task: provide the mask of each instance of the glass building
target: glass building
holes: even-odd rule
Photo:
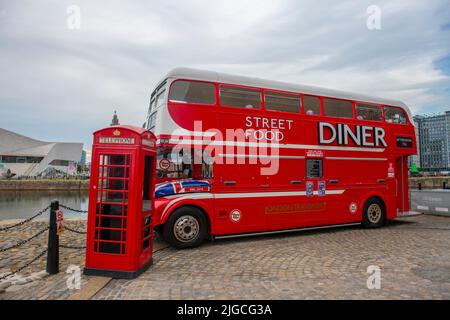
[[[449,170],[450,166],[450,110],[442,114],[427,116],[415,116],[414,119],[416,126],[417,132],[420,166],[424,171],[445,171]]]

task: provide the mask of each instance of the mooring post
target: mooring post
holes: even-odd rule
[[[52,274],[57,274],[59,271],[59,237],[57,234],[56,211],[59,210],[59,201],[51,201],[50,211],[49,228],[48,237],[48,241],[47,262],[46,269],[47,273]]]

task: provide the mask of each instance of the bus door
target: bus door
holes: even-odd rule
[[[275,192],[273,197],[264,199],[263,204],[263,209],[266,227],[267,230],[285,229],[294,228],[317,224],[317,210],[320,210],[317,205],[315,197],[311,194],[307,198],[305,188],[305,160],[303,156],[292,156],[282,157],[279,160],[278,170],[276,174],[268,177],[268,191]],[[275,196],[279,194],[291,194],[288,196]],[[313,184],[315,179],[310,179]]]
[[[331,224],[347,222],[355,217],[352,215],[348,215],[348,208],[351,198],[354,193],[348,179],[348,165],[347,161],[339,160],[335,160],[340,158],[326,155],[319,158],[306,158],[306,174],[307,178],[306,185],[306,192],[307,196],[312,192],[307,190],[312,187],[314,188],[314,195],[311,199],[316,203],[317,209],[316,215],[321,223]],[[308,177],[316,177],[314,184],[308,185]]]
[[[308,150],[305,157],[300,160],[284,160],[284,166],[280,164],[280,171],[278,177],[271,177],[271,181],[277,178],[285,180],[284,190],[288,190],[293,193],[293,196],[287,197],[280,197],[265,206],[266,225],[272,229],[303,227],[311,226],[321,224],[325,221],[332,223],[335,219],[333,215],[339,212],[338,207],[343,202],[340,194],[337,193],[340,186],[335,184],[330,179],[329,161],[324,157],[324,153],[319,150]],[[271,187],[277,187],[282,184],[271,183]],[[291,172],[282,172],[287,169],[291,170]]]
[[[297,156],[291,155],[283,157],[280,160],[278,173],[268,179],[271,192],[287,193],[290,196],[281,196],[269,198],[264,201],[263,208],[266,224],[266,228],[270,230],[306,227],[322,224],[326,220],[331,220],[329,215],[331,211],[336,205],[336,200],[339,196],[334,195],[336,186],[329,184],[326,177],[327,171],[326,162],[324,154],[321,150],[308,150],[305,156]]]
[[[408,178],[407,157],[403,156],[396,159],[394,171],[390,168],[388,168],[388,174],[395,177],[396,189],[396,193],[397,211],[404,212],[409,210],[409,204]]]
[[[214,202],[215,218],[214,217],[217,234],[231,234],[235,233],[260,231],[264,226],[265,221],[263,211],[263,205],[266,200],[258,184],[257,185],[259,175],[258,166],[245,165],[219,164],[214,164],[214,188],[215,198]]]

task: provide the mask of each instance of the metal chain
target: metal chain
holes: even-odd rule
[[[73,232],[79,234],[87,234],[87,232],[86,231],[82,231],[74,229],[71,228],[65,225],[64,228],[65,229],[71,232]]]
[[[86,213],[89,211],[85,210],[81,210],[72,208],[62,204],[59,204],[60,207],[74,212],[82,213]]]
[[[7,226],[2,228],[0,228],[0,231],[3,231],[11,229],[15,227],[18,227],[32,220],[41,215],[45,212],[51,207],[49,206],[47,206],[47,207],[43,209],[33,216],[26,219],[16,224]]]
[[[74,246],[64,245],[60,244],[59,247],[63,248],[72,249],[86,249],[86,246]]]
[[[0,248],[0,253],[7,251],[11,249],[16,248],[20,246],[25,244],[35,238],[47,231],[49,228],[50,227],[46,227],[46,228],[40,231],[34,235],[27,239],[20,241],[17,243],[9,247],[4,248]]]
[[[10,273],[5,275],[1,277],[0,276],[0,281],[1,281],[23,270],[39,259],[47,253],[47,249],[46,249],[40,253],[40,254],[23,266]]]

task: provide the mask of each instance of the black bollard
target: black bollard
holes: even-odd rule
[[[446,181],[443,181],[443,189],[446,189]]]
[[[57,274],[59,271],[59,237],[57,234],[56,211],[59,210],[59,201],[51,201],[49,225],[48,238],[47,263],[46,268],[47,273],[51,274]]]
[[[422,190],[422,186],[420,182],[418,184],[418,190]]]

